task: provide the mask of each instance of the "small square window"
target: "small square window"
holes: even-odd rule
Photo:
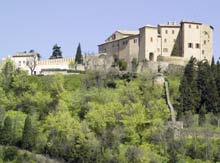
[[[190,23],[189,26],[190,29],[192,27]]]
[[[197,25],[196,28],[199,29],[199,25]]]
[[[197,50],[198,49],[200,49],[200,44],[198,42],[196,45]]]
[[[172,34],[175,34],[175,32],[176,31],[172,30]]]
[[[191,48],[193,48],[193,44],[192,43],[188,43],[188,47]]]
[[[137,43],[137,39],[134,39],[134,43]]]
[[[165,44],[167,41],[167,39],[164,39]]]
[[[150,41],[153,42],[153,37],[152,38],[151,36]]]
[[[207,40],[204,40],[204,44],[205,46],[207,42],[205,41]]]
[[[168,30],[165,30],[165,33],[168,34]]]

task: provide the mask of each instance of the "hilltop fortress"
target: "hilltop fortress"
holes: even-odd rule
[[[120,60],[126,62],[127,66],[127,71],[137,72],[148,70],[157,71],[160,66],[164,72],[170,66],[174,69],[172,66],[177,65],[184,66],[192,56],[196,58],[199,61],[206,59],[211,63],[213,52],[213,28],[212,26],[196,22],[184,21],[179,23],[169,22],[166,24],[160,24],[156,26],[149,25],[142,27],[137,31],[118,30],[108,37],[103,44],[98,45],[98,49],[99,53],[95,55],[84,55],[84,63],[79,65],[74,63],[75,57],[67,58],[50,59],[42,60],[39,58],[40,54],[36,53],[17,53],[11,57],[14,62],[16,67],[26,70],[31,74],[41,75],[47,75],[59,72],[60,73],[74,73],[77,71],[84,71],[89,69],[94,70],[101,70],[108,71],[115,63],[115,62]],[[135,60],[136,70],[134,71],[133,64]],[[34,67],[34,70],[30,70],[30,66]]]
[[[160,24],[156,26],[148,25],[142,27],[137,31],[132,31],[118,30],[105,40],[105,43],[98,45],[99,49],[99,53],[107,53],[107,55],[119,58],[126,61],[131,68],[131,63],[134,58],[138,59],[139,62],[145,61],[155,61],[153,62],[161,61],[171,63],[169,64],[185,65],[186,63],[192,56],[199,60],[207,59],[210,63],[213,55],[213,28],[212,26],[196,22],[183,21],[179,23],[169,22],[166,24]]]

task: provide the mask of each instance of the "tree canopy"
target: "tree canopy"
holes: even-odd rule
[[[56,59],[63,58],[62,55],[61,47],[56,44],[55,44],[52,49],[53,51],[51,56],[50,59]]]

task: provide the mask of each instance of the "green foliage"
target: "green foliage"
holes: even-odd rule
[[[62,48],[60,47],[56,44],[53,46],[53,50],[52,48],[53,51],[51,56],[50,59],[56,59],[63,58],[62,55],[62,51],[60,49]]]
[[[75,63],[78,64],[82,64],[83,62],[83,58],[81,50],[81,46],[79,42],[79,45],[78,45],[76,54],[75,59]]]
[[[165,99],[164,88],[160,86],[153,86],[152,81],[153,74],[141,74],[137,76],[130,74],[119,75],[115,72],[107,74],[103,72],[87,72],[86,74],[65,76],[64,75],[42,76],[28,76],[26,72],[20,71],[12,72],[10,87],[6,88],[3,84],[0,85],[0,126],[1,130],[0,139],[0,144],[21,147],[33,152],[44,154],[65,160],[66,162],[109,163],[141,163],[200,162],[216,162],[220,161],[220,141],[218,137],[211,138],[205,135],[209,135],[214,131],[219,131],[220,117],[217,110],[210,107],[215,105],[215,103],[211,104],[211,97],[214,101],[214,95],[207,92],[204,104],[201,108],[196,105],[198,101],[200,107],[201,101],[194,98],[198,93],[199,99],[203,97],[198,86],[199,81],[207,86],[209,81],[212,85],[214,77],[217,86],[217,81],[218,75],[213,75],[212,79],[199,80],[198,76],[206,76],[207,72],[212,72],[211,68],[204,64],[200,67],[195,66],[193,59],[185,71],[184,76],[180,84],[180,77],[171,75],[167,77],[169,84],[171,99],[175,107],[180,105],[184,100],[184,107],[179,107],[178,112],[184,111],[183,119],[189,128],[195,132],[203,132],[208,133],[196,137],[180,134],[179,138],[175,139],[173,129],[167,129],[166,124],[170,117],[168,108]],[[6,160],[12,162],[34,162],[34,158],[24,150],[10,149],[6,153],[4,148],[0,148],[0,162]],[[189,99],[180,93],[184,93],[194,99]],[[183,87],[180,92],[178,90],[179,85]],[[3,83],[3,78],[0,78],[0,84]],[[107,84],[113,82],[113,87]],[[213,90],[208,87],[204,90]],[[196,85],[197,91],[192,87]],[[219,69],[216,64],[216,71]],[[198,127],[198,122],[202,125]],[[197,75],[200,70],[201,74]],[[1,73],[1,77],[5,76]],[[177,97],[181,97],[179,101]]]
[[[30,116],[26,116],[28,117],[25,119],[24,130],[23,128],[22,143],[22,148],[30,150],[32,150],[36,142],[35,143],[36,139],[36,134],[37,134],[36,130],[33,125],[31,120]]]
[[[11,118],[7,116],[4,121],[4,123],[3,127],[1,131],[0,139],[1,143],[5,145],[9,145],[13,144],[13,126]]]
[[[14,147],[9,147],[5,149],[4,152],[4,161],[6,162],[15,160],[18,154],[17,149]]]
[[[18,144],[20,142],[22,138],[22,134],[24,126],[25,118],[26,118],[26,114],[20,111],[19,111],[10,110],[5,113],[5,117],[9,117],[11,119],[12,125],[12,136],[11,134],[14,143]]]
[[[76,69],[76,64],[72,61],[70,61],[69,66],[70,69]]]
[[[124,71],[127,70],[127,62],[124,60],[120,60],[119,59],[118,64],[120,71]]]
[[[197,79],[196,72],[196,68],[195,70],[196,63],[196,59],[192,57],[187,65],[186,65],[184,74],[180,84],[179,90],[180,92],[180,102],[179,113],[183,112],[190,111],[193,113],[195,113],[198,107],[200,99],[199,93],[197,88],[196,77]]]
[[[2,65],[1,69],[2,73],[0,75],[0,84],[3,89],[7,91],[10,89],[13,77],[15,70],[15,66],[13,61],[9,58],[8,58],[6,59],[5,59]]]
[[[136,73],[137,72],[137,68],[139,64],[139,63],[137,58],[133,58],[132,61],[132,72]]]

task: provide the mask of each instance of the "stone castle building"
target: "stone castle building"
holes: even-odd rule
[[[196,22],[183,21],[179,23],[169,22],[166,24],[160,24],[157,26],[153,26],[149,25],[139,28],[139,31],[128,31],[118,30],[105,40],[105,43],[98,45],[99,53],[106,53],[110,56],[125,60],[130,66],[127,68],[131,67],[131,63],[134,58],[141,62],[146,60],[151,61],[162,61],[167,62],[172,64],[185,65],[186,63],[192,56],[199,60],[207,59],[210,63],[213,55],[213,28],[212,26]]]
[[[161,24],[154,26],[149,25],[142,27],[137,31],[132,31],[118,30],[108,37],[103,44],[98,45],[99,53],[95,55],[84,56],[84,64],[79,65],[74,63],[75,59],[74,57],[67,58],[51,59],[41,60],[39,53],[32,52],[30,53],[17,53],[10,58],[14,61],[16,68],[22,69],[28,71],[29,74],[46,75],[57,73],[62,73],[66,74],[75,73],[75,71],[84,71],[89,69],[94,70],[109,70],[112,66],[115,59],[125,60],[128,64],[127,70],[134,72],[132,63],[139,62],[135,71],[139,72],[150,69],[156,72],[159,66],[164,71],[170,65],[179,65],[184,66],[192,56],[199,60],[207,59],[211,63],[213,52],[213,28],[212,26],[196,22],[183,21],[179,23],[169,22],[166,24]],[[33,71],[30,69],[30,65],[35,66]]]

